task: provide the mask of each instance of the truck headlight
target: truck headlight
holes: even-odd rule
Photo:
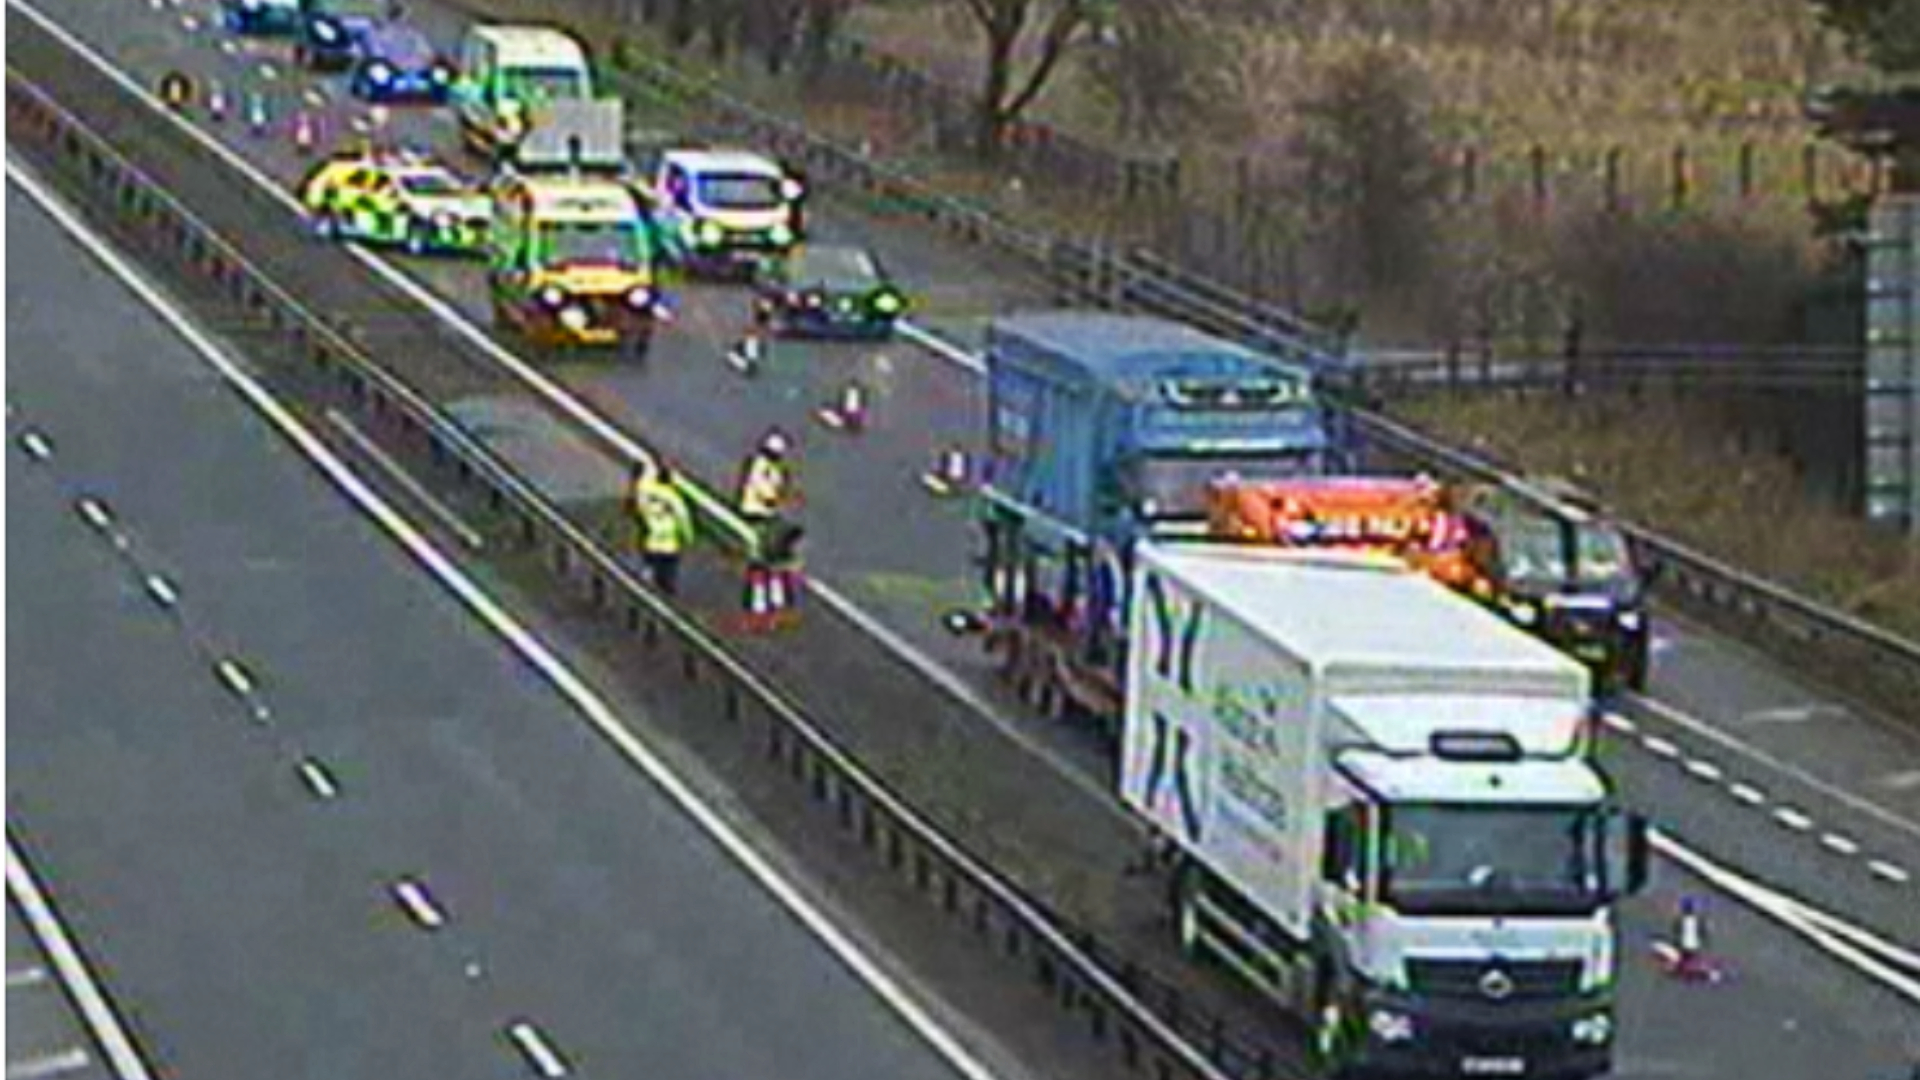
[[[324,20],[313,22],[312,31],[315,38],[322,43],[331,44],[335,43],[341,38],[341,31],[333,22]]]
[[[1374,1009],[1369,1013],[1368,1024],[1371,1034],[1381,1042],[1394,1043],[1410,1041],[1414,1036],[1414,1028],[1412,1018],[1405,1014],[1387,1009]]]
[[[777,247],[784,247],[793,243],[795,239],[794,230],[786,224],[775,224],[769,229],[768,236],[770,243]]]
[[[725,239],[725,230],[719,223],[709,220],[698,222],[694,230],[695,239],[697,243],[707,246],[714,246],[719,244]]]
[[[547,286],[541,290],[538,296],[541,302],[548,307],[559,308],[565,299],[565,294],[556,286]]]
[[[873,309],[878,313],[884,316],[898,315],[904,305],[900,295],[890,290],[883,290],[876,295],[872,302]]]
[[[1537,620],[1539,612],[1535,605],[1525,602],[1507,602],[1506,608],[1515,621],[1523,625],[1531,625]]]
[[[582,307],[575,305],[566,308],[559,314],[559,320],[562,326],[568,330],[576,333],[585,329],[588,323],[588,314]]]
[[[429,76],[435,84],[448,84],[452,79],[452,73],[450,68],[443,64],[436,64],[430,69]]]
[[[1618,623],[1621,628],[1631,632],[1638,632],[1644,624],[1644,616],[1640,611],[1631,609],[1619,611],[1617,618]]]
[[[653,296],[652,292],[647,286],[638,286],[627,292],[626,299],[628,304],[635,309],[645,309],[652,302]]]
[[[393,76],[393,69],[386,63],[382,61],[377,61],[369,65],[367,74],[370,81],[379,85],[384,85],[390,82]]]
[[[1581,1045],[1596,1046],[1605,1044],[1609,1041],[1612,1031],[1612,1022],[1610,1016],[1604,1012],[1574,1020],[1570,1033],[1573,1041]]]

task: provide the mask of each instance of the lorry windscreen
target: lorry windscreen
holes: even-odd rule
[[[1138,467],[1135,503],[1151,518],[1205,517],[1208,507],[1208,485],[1215,480],[1232,475],[1249,482],[1294,478],[1318,473],[1319,459],[1315,450],[1287,454],[1154,456],[1143,459]]]
[[[585,73],[573,68],[525,68],[507,68],[503,74],[508,96],[516,100],[545,102],[583,99],[588,96]]]
[[[702,205],[717,209],[750,210],[772,210],[785,204],[779,178],[764,175],[741,173],[713,173],[700,176],[697,182],[698,200]]]
[[[585,223],[566,222],[543,225],[540,230],[541,250],[545,264],[605,264],[629,266],[645,263],[647,255],[644,231],[635,224]]]
[[[1407,915],[1581,915],[1605,904],[1602,833],[1604,819],[1595,807],[1440,804],[1395,804],[1385,814],[1383,896],[1397,911]]]

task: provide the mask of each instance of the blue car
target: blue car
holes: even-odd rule
[[[430,40],[416,28],[400,23],[390,23],[368,30],[359,41],[348,88],[355,97],[366,101],[423,100],[442,103],[447,100],[453,82],[454,68],[439,53]]]
[[[294,51],[296,61],[309,69],[341,71],[350,68],[357,57],[360,41],[374,28],[396,20],[401,15],[398,0],[299,0],[300,25]]]
[[[241,35],[274,36],[294,34],[302,23],[301,0],[220,0],[221,22],[229,32]]]

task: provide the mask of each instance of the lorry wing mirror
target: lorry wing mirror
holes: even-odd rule
[[[1627,831],[1627,849],[1625,891],[1628,895],[1640,893],[1650,880],[1651,864],[1650,824],[1642,814],[1628,814],[1625,823]]]
[[[942,625],[952,635],[958,637],[976,636],[985,632],[987,628],[987,620],[983,615],[970,609],[956,608],[948,611],[942,618]]]
[[[1642,892],[1649,880],[1651,865],[1650,826],[1644,815],[1614,809],[1605,815],[1602,841],[1605,870],[1606,891],[1610,898],[1616,900]]]

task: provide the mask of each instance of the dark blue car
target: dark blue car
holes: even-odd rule
[[[402,23],[387,23],[367,31],[360,40],[349,83],[349,90],[354,96],[366,101],[423,100],[439,103],[447,100],[453,81],[454,69],[420,30]]]
[[[311,70],[347,70],[357,57],[360,44],[370,30],[399,18],[401,5],[395,0],[299,0],[300,22],[295,48],[296,61]]]
[[[302,20],[301,0],[220,0],[221,21],[227,30],[236,34],[266,36],[292,34],[300,28]]]

